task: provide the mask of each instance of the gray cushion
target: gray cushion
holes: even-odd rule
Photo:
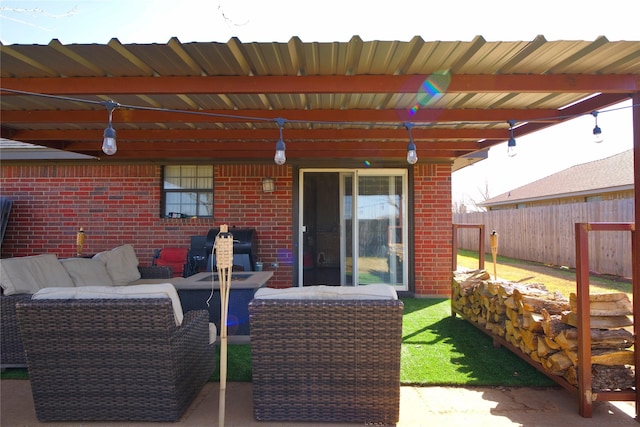
[[[138,269],[139,262],[135,253],[133,246],[129,244],[125,244],[108,251],[105,251],[94,255],[93,259],[101,261],[106,265],[107,272],[116,286],[126,285],[142,277]]]
[[[24,293],[32,294],[43,288],[52,286],[59,287],[74,287],[74,282],[54,253],[32,256],[20,257],[4,259],[0,260],[0,285],[3,289],[5,295],[21,294]]]
[[[47,288],[40,290],[32,296],[33,299],[121,299],[154,298],[170,298],[173,306],[176,325],[180,325],[183,319],[183,312],[180,300],[177,292],[174,286],[169,283],[159,283],[159,284],[124,286],[120,287],[106,286],[93,286],[75,287],[70,289],[66,288]]]
[[[106,265],[102,261],[85,258],[71,258],[61,260],[62,264],[71,277],[76,287],[77,286],[113,286],[113,281],[107,271]]]
[[[373,284],[369,285],[363,285],[355,287],[351,286],[332,286],[320,285],[305,287],[294,287],[281,289],[269,288],[261,288],[256,291],[254,298],[259,299],[305,299],[320,300],[324,299],[337,300],[397,300],[397,292],[392,286],[383,284]]]

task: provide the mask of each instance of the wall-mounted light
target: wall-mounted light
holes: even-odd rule
[[[104,130],[103,139],[102,150],[105,154],[110,155],[115,154],[117,150],[116,139],[116,132],[112,125],[112,116],[113,110],[119,106],[119,104],[113,101],[106,101],[101,104],[104,105],[108,112],[108,127]]]
[[[594,140],[595,143],[599,143],[603,142],[603,137],[601,128],[598,125],[597,119],[598,113],[598,111],[593,111],[591,114],[594,116],[595,120],[595,126],[593,130],[593,134]]]
[[[262,180],[262,191],[265,193],[270,193],[275,191],[275,182],[273,178],[268,177],[264,177]]]
[[[284,165],[286,161],[285,150],[286,149],[285,144],[283,140],[283,127],[286,120],[279,118],[275,120],[278,125],[279,129],[279,139],[276,144],[276,150],[274,158],[274,162],[278,165]]]
[[[509,129],[510,133],[510,136],[508,142],[507,150],[507,154],[509,157],[513,157],[517,154],[516,147],[516,141],[514,137],[514,129],[515,121],[513,120],[509,120],[508,123],[510,127]]]
[[[407,162],[412,165],[417,163],[418,159],[415,145],[412,137],[411,130],[412,126],[413,128],[413,123],[405,123],[404,125],[408,132],[409,136],[409,142],[407,148]]]

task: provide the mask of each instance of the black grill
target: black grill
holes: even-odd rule
[[[246,271],[251,271],[255,270],[255,264],[257,260],[257,237],[255,229],[247,228],[231,228],[229,231],[233,236],[234,267],[241,267]],[[210,257],[216,237],[219,234],[220,228],[213,228],[208,231],[205,243],[205,248],[208,258]],[[207,262],[207,271],[215,270],[215,257]]]

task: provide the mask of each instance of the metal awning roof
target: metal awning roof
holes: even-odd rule
[[[114,38],[107,44],[62,44],[54,39],[47,45],[0,45],[1,83],[3,90],[1,100],[2,137],[99,157],[104,160],[181,161],[222,160],[271,161],[279,134],[276,118],[285,119],[283,134],[289,163],[313,159],[365,159],[397,162],[405,159],[408,139],[405,123],[410,123],[420,161],[460,161],[460,165],[482,158],[488,148],[509,139],[509,120],[515,120],[515,138],[574,117],[609,107],[640,91],[640,41],[608,41],[604,36],[592,41],[548,41],[541,35],[531,41],[487,42],[480,35],[471,41],[425,41],[418,36],[409,41],[364,41],[355,35],[349,42],[307,43],[294,36],[286,43],[244,43],[234,38],[225,43],[205,42],[183,43],[174,38],[165,44],[122,44]],[[113,113],[113,127],[117,130],[118,153],[108,158],[99,150],[108,115],[103,103],[109,99],[121,104]]]

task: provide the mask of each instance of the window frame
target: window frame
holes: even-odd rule
[[[160,188],[161,193],[160,214],[160,218],[191,218],[196,217],[209,218],[213,218],[214,210],[214,190],[215,186],[214,173],[214,165],[192,164],[177,164],[175,165],[163,165],[162,170]],[[200,215],[203,204],[197,201],[192,204],[188,204],[187,206],[195,207],[195,215],[190,215],[183,212],[175,212],[181,216],[170,216],[169,214],[174,212],[168,212],[168,195],[173,194],[185,194],[193,192],[196,196],[196,200],[201,200],[202,197],[210,197],[211,201],[209,207],[210,215]],[[202,179],[209,179],[208,175],[203,177],[199,175],[199,168],[210,168],[210,188],[202,188],[198,187],[190,188],[184,186],[182,180],[185,179],[195,179],[197,184]],[[167,188],[167,168],[180,168],[178,177],[179,181],[178,188]],[[182,168],[196,167],[196,176],[184,176]],[[181,204],[182,208],[186,204]]]

